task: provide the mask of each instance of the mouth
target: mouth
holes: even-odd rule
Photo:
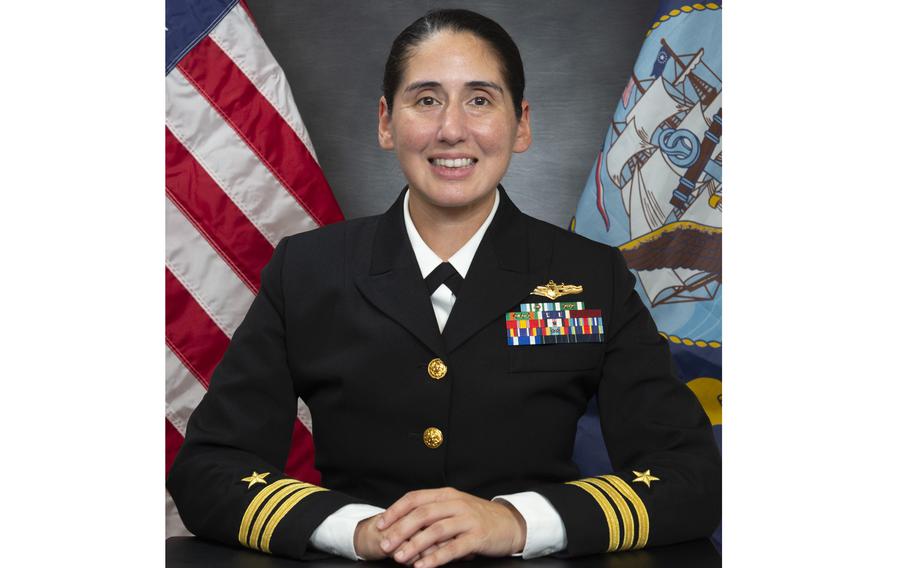
[[[479,160],[472,158],[432,158],[428,160],[433,166],[446,168],[449,169],[456,169],[467,168],[475,164]]]

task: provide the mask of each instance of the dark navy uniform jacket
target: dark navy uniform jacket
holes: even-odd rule
[[[339,223],[283,239],[262,274],[262,287],[212,378],[210,388],[194,413],[166,484],[186,526],[197,535],[292,557],[306,557],[310,534],[330,514],[349,502],[387,507],[409,490],[449,486],[485,498],[528,490],[537,491],[552,503],[567,527],[568,556],[668,543],[709,535],[720,521],[720,461],[708,420],[693,394],[673,376],[669,349],[633,287],[635,282],[618,251],[522,214],[501,190],[501,204],[475,255],[442,335],[439,330],[403,221],[402,194],[386,214]],[[505,316],[523,303],[548,301],[530,292],[551,281],[581,286],[584,290],[556,301],[581,301],[602,313],[604,334],[600,342],[508,346]],[[615,473],[580,480],[571,458],[577,421],[594,395],[598,396],[602,429]],[[289,450],[299,396],[310,407],[321,488],[289,479],[282,472]]]

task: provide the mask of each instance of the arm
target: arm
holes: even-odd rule
[[[672,543],[709,535],[720,520],[720,458],[706,416],[692,393],[674,377],[669,350],[634,288],[635,281],[618,251],[610,249],[614,257],[613,300],[607,325],[606,354],[598,394],[602,430],[616,471],[612,474],[534,488],[556,508],[565,523],[568,540],[568,556]]]
[[[299,558],[305,556],[311,532],[329,515],[345,505],[359,501],[347,495],[288,478],[282,472],[289,451],[297,398],[286,362],[284,308],[282,273],[287,246],[287,239],[280,242],[272,259],[263,271],[261,289],[245,318],[234,334],[227,352],[215,371],[208,391],[190,419],[185,440],[172,467],[166,484],[185,524],[195,534],[226,543]]]

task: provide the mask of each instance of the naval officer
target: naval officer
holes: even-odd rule
[[[523,215],[500,185],[513,153],[526,151],[532,140],[520,54],[509,36],[495,21],[465,10],[438,10],[418,19],[395,39],[387,62],[379,108],[379,144],[396,154],[407,185],[386,214],[341,223],[283,239],[262,276],[261,290],[232,341],[187,429],[186,438],[167,482],[186,526],[196,534],[267,552],[304,558],[320,551],[365,560],[384,558],[428,568],[473,555],[534,557],[548,554],[579,555],[669,543],[711,534],[720,515],[720,462],[707,419],[694,397],[672,374],[669,351],[633,287],[635,281],[616,250]],[[616,471],[581,479],[571,459],[576,423],[592,396],[598,396],[602,430]],[[300,482],[283,474],[298,396],[310,406],[321,486]]]

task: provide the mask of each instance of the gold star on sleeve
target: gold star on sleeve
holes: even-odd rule
[[[633,479],[633,483],[638,482],[644,483],[647,487],[651,488],[651,481],[660,480],[658,477],[651,475],[650,469],[643,472],[633,470],[633,474],[637,476],[637,477]]]
[[[240,481],[248,482],[248,489],[252,488],[252,486],[258,483],[266,484],[265,478],[270,475],[270,472],[259,473],[254,471],[251,476],[245,477]]]

